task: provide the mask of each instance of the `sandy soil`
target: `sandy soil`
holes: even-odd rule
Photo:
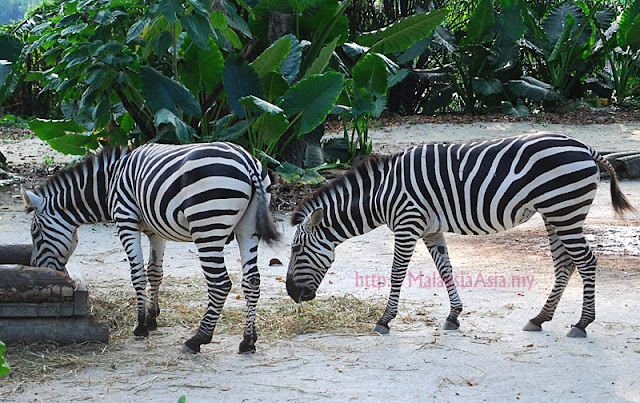
[[[589,240],[599,256],[596,321],[588,329],[588,339],[566,339],[565,334],[579,318],[582,296],[580,279],[572,278],[554,319],[539,334],[520,331],[527,320],[539,311],[553,283],[552,266],[544,229],[538,217],[507,233],[482,237],[447,236],[454,272],[478,285],[459,288],[465,305],[460,332],[446,332],[439,329],[449,309],[445,288],[425,284],[436,270],[424,246],[419,246],[409,268],[413,281],[405,281],[400,311],[420,319],[414,323],[393,322],[390,335],[363,334],[359,335],[308,334],[288,340],[259,339],[258,352],[249,356],[235,354],[242,335],[214,335],[214,341],[194,357],[179,354],[180,345],[192,332],[181,326],[160,329],[145,341],[132,338],[119,347],[95,351],[95,365],[87,369],[66,373],[40,384],[0,379],[0,401],[137,401],[143,399],[174,403],[184,393],[190,402],[224,400],[357,400],[374,401],[403,398],[409,400],[587,400],[640,401],[640,298],[640,219],[622,220],[613,216],[607,186],[603,181],[587,225]],[[574,126],[492,123],[466,125],[420,125],[372,131],[377,152],[396,152],[413,143],[482,139],[536,131],[551,131],[571,134],[601,150],[640,149],[640,124]],[[317,296],[350,294],[362,299],[385,300],[392,256],[393,238],[389,230],[384,227],[338,246],[337,257]],[[95,287],[129,287],[128,266],[112,225],[82,226],[79,245],[67,269],[83,277]],[[280,216],[284,242],[273,247],[261,245],[259,259],[263,283],[262,303],[288,298],[283,284],[276,279],[285,275],[292,232],[286,216]],[[2,192],[0,215],[0,243],[29,241],[29,217],[22,212],[15,188]],[[194,247],[190,244],[168,243],[164,275],[202,278]],[[635,206],[640,206],[640,181],[625,181],[620,185]],[[228,269],[237,276],[240,271],[237,248],[233,243],[226,251]],[[489,279],[504,276],[510,286],[488,287]],[[243,302],[232,297],[242,293],[236,283],[227,306],[240,306]],[[530,282],[520,286],[509,283],[513,275],[524,276]],[[23,157],[39,159],[45,151],[22,151]],[[0,148],[12,162],[15,154],[0,142]],[[281,260],[286,266],[267,266],[273,256]]]

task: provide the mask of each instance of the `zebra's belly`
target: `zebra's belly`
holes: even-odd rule
[[[471,224],[464,225],[457,223],[448,223],[448,228],[447,232],[455,233],[461,235],[486,235],[500,233],[516,227],[530,220],[536,213],[536,211],[531,209],[522,209],[516,213],[512,220],[501,220],[500,222],[496,222],[496,220],[488,220],[482,225],[469,225]]]

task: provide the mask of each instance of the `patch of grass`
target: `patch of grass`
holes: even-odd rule
[[[29,119],[25,119],[19,116],[17,116],[10,114],[0,117],[0,126],[12,127],[13,128],[29,129]]]

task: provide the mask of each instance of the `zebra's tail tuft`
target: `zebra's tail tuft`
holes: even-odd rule
[[[622,215],[627,212],[637,214],[638,212],[630,203],[622,191],[620,190],[616,172],[614,168],[609,161],[604,158],[604,157],[594,150],[591,151],[593,159],[607,171],[610,177],[610,189],[612,204],[615,212]]]
[[[269,244],[280,239],[281,234],[278,231],[275,223],[270,212],[268,203],[266,197],[266,191],[258,174],[253,176],[256,193],[258,197],[258,204],[256,218],[256,232],[261,239]]]

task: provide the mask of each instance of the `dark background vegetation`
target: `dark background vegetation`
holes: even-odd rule
[[[505,115],[517,118],[585,108],[627,113],[637,109],[640,93],[640,0],[578,1],[537,0],[349,0],[342,2],[335,0],[51,0],[27,9],[30,0],[9,0],[0,10],[0,33],[0,60],[9,61],[0,66],[0,123],[29,125],[36,135],[61,152],[81,155],[106,144],[140,145],[149,141],[183,143],[220,140],[237,142],[286,177],[304,181],[322,181],[319,171],[341,164],[372,151],[367,129],[383,114],[431,116],[464,113],[475,117]],[[327,140],[323,137],[327,117],[344,131],[343,138]]]

